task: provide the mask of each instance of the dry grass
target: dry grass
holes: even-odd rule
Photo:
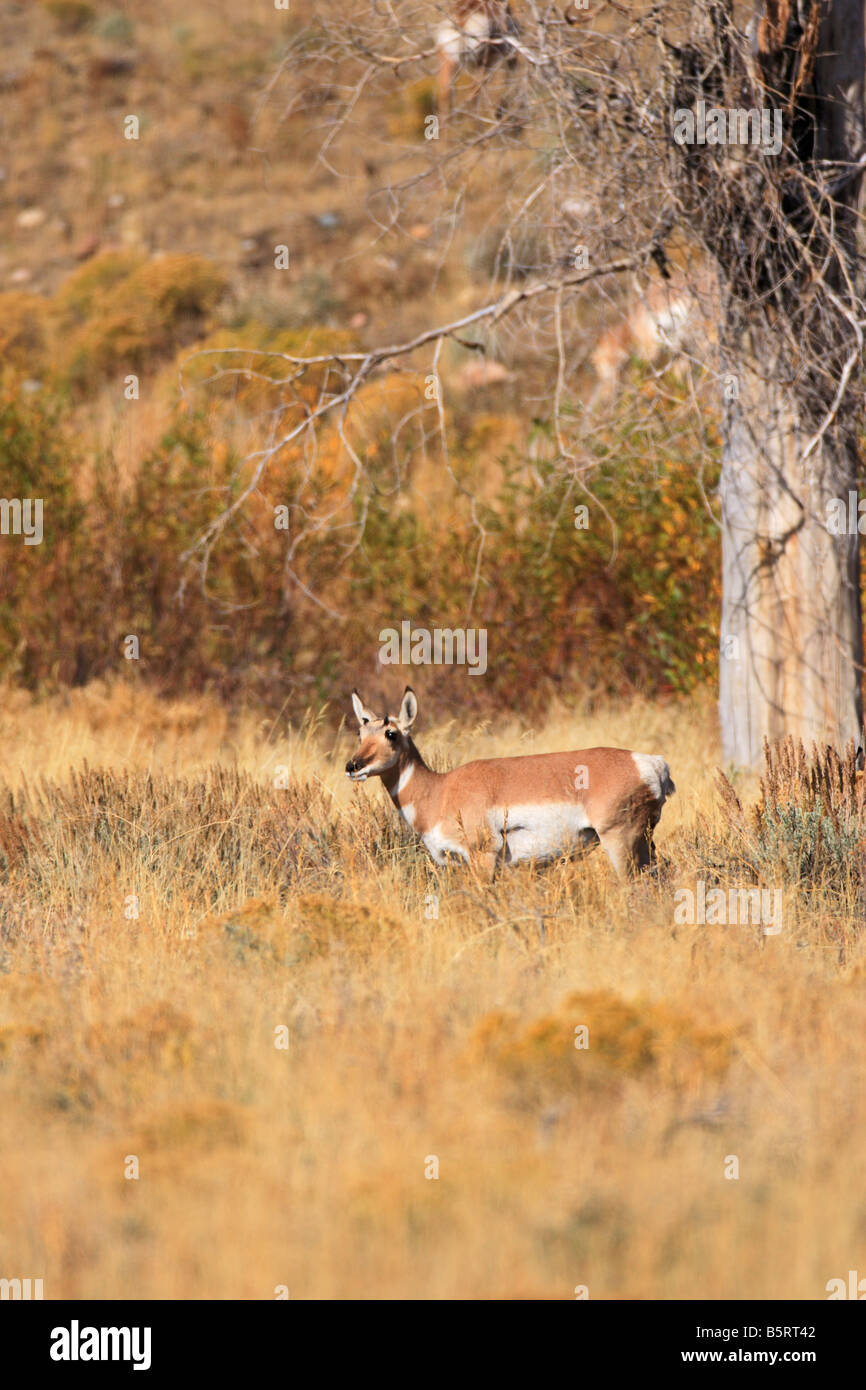
[[[350,788],[341,773],[349,742],[315,721],[289,735],[199,701],[171,705],[124,687],[78,691],[51,705],[7,693],[1,718],[7,783],[0,821],[3,926],[0,983],[0,1184],[12,1194],[0,1236],[0,1272],[44,1279],[46,1297],[272,1297],[278,1284],[303,1297],[570,1297],[583,1284],[593,1297],[822,1298],[827,1280],[861,1264],[866,1222],[860,1179],[864,1141],[864,956],[855,900],[828,908],[791,890],[781,933],[765,937],[759,927],[674,926],[673,890],[703,875],[726,884],[728,828],[711,776],[717,756],[709,707],[633,705],[594,718],[555,712],[545,728],[422,728],[418,743],[433,760],[610,742],[666,753],[679,789],[659,826],[660,877],[629,887],[615,881],[601,855],[539,871],[521,867],[491,887],[460,871],[438,872],[407,839],[377,787]],[[725,1179],[727,1156],[739,1157],[739,1180]],[[123,1176],[130,1154],[141,1164],[138,1181]],[[578,1027],[589,1028],[587,1050],[572,1045]]]
[[[590,714],[559,707],[532,730],[509,717],[474,725],[462,714],[418,735],[435,767],[483,756],[611,743],[667,755],[678,789],[659,826],[660,876],[620,885],[600,854],[538,872],[523,866],[491,886],[462,871],[439,872],[409,840],[376,786],[349,787],[342,770],[351,741],[317,712],[298,728],[198,697],[167,702],[133,680],[39,700],[9,687],[0,706],[0,1187],[0,1278],[43,1278],[46,1298],[272,1298],[280,1285],[296,1297],[571,1297],[580,1284],[595,1298],[823,1297],[827,1280],[865,1266],[863,912],[857,873],[834,874],[863,806],[832,840],[822,823],[820,877],[809,877],[789,827],[813,824],[810,804],[754,820],[716,790],[717,726],[710,703],[631,703]],[[260,93],[314,8],[312,0],[238,17],[232,0],[154,0],[141,15],[94,0],[50,0],[11,8],[1,21],[10,80],[0,242],[0,354],[28,378],[73,380],[87,397],[63,405],[81,445],[75,484],[87,499],[104,455],[130,487],[176,415],[176,351],[191,341],[262,348],[289,330],[307,352],[323,333],[391,343],[475,307],[492,293],[511,216],[501,192],[536,167],[532,149],[503,149],[495,180],[482,165],[464,171],[462,221],[418,183],[433,68],[417,83],[396,76],[357,109],[339,148],[339,174],[315,157],[333,113],[283,83],[254,116]],[[504,384],[481,393],[463,376],[468,353],[451,344],[441,364],[462,466],[492,503],[533,415]],[[675,924],[674,892],[697,884],[776,886],[786,894],[783,931]],[[501,324],[490,347],[533,403],[549,385],[549,359],[532,334]],[[451,525],[441,461],[419,460],[414,493],[443,534]],[[236,408],[214,416],[219,446],[254,447],[251,418]],[[371,221],[370,194],[406,180],[399,226]],[[57,576],[45,628],[26,637],[53,652],[67,581]],[[118,386],[132,354],[148,383],[132,415]],[[606,319],[601,296],[580,307],[586,350]],[[384,417],[373,395],[361,399],[364,433],[381,446]],[[120,135],[123,111],[143,112],[142,139],[133,146]],[[179,302],[164,277],[181,269],[199,289]],[[319,676],[324,648],[307,618],[310,673]],[[665,521],[696,552],[691,522],[671,510]],[[271,273],[274,244],[291,245],[291,270]],[[114,265],[133,281],[123,294],[102,280]],[[524,267],[538,259],[531,241],[514,249]],[[573,624],[572,602],[561,586],[561,623]],[[728,1155],[740,1159],[739,1180],[725,1179]]]

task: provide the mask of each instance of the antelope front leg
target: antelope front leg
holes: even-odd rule
[[[652,837],[652,831],[648,830],[639,840],[636,850],[640,870],[654,867],[658,861]]]
[[[473,871],[478,877],[490,883],[494,882],[498,874],[499,868],[502,862],[502,855],[496,851],[484,851],[480,850],[472,853],[470,857],[470,864]]]
[[[437,79],[437,112],[440,122],[444,124],[451,112],[453,79],[457,64],[448,54],[443,52],[440,57],[439,69]]]

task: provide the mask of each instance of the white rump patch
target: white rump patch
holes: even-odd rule
[[[660,755],[649,755],[638,753],[631,753],[640,778],[650,790],[659,803],[663,804],[667,797],[672,794],[675,790],[666,761]]]
[[[462,26],[458,27],[452,23],[444,23],[438,29],[436,35],[436,48],[455,61],[472,56],[491,38],[492,28],[489,18],[482,14],[475,14],[468,17]]]

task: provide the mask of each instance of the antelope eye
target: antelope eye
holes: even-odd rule
[[[387,740],[392,742],[396,740],[397,734],[395,730],[391,729],[386,729],[385,736]]]

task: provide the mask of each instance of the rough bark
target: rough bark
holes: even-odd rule
[[[830,248],[825,281],[813,292],[815,264],[791,258],[796,236],[768,266],[771,312],[749,314],[749,281],[739,284],[731,264],[724,331],[726,366],[738,395],[725,405],[721,488],[723,591],[721,630],[720,715],[725,758],[733,765],[752,767],[760,760],[763,738],[788,734],[839,746],[860,735],[862,648],[858,534],[834,534],[828,523],[831,499],[848,499],[858,477],[854,390],[861,384],[859,363],[839,396],[846,361],[857,348],[856,330],[833,302],[834,289],[849,301],[854,265],[854,205],[860,185],[856,175],[844,187],[832,189],[829,233],[826,202],[815,217],[796,199],[780,218],[798,219],[797,236],[806,241],[818,230]],[[835,0],[823,7],[811,63],[803,63],[804,36],[819,14],[812,0],[768,0],[758,7],[754,46],[768,101],[790,98],[789,110],[807,178],[832,160],[836,173],[858,160],[863,151],[864,30],[862,0]],[[802,309],[813,293],[816,310]]]
[[[803,464],[803,455],[812,432],[800,420],[796,389],[748,372],[738,374],[740,398],[727,404],[724,432],[721,491],[723,591],[721,628],[720,713],[724,755],[731,764],[748,767],[759,764],[764,736],[774,739],[791,732],[805,740],[840,745],[859,736],[862,719],[861,697],[862,629],[860,608],[858,535],[834,535],[827,527],[830,499],[846,499],[857,486],[857,448],[846,440],[827,436]]]

